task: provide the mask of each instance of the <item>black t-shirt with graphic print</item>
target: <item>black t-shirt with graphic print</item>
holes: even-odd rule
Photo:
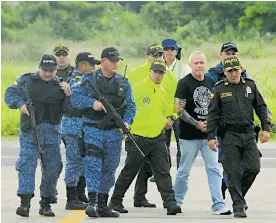
[[[185,109],[189,114],[191,116],[195,119],[199,121],[207,121],[208,108],[210,101],[211,92],[216,82],[211,78],[205,75],[203,81],[199,81],[194,78],[191,73],[189,74],[183,78],[179,80],[177,88],[175,95],[176,98],[183,99],[187,100]],[[198,129],[194,126],[180,119],[180,138],[185,140],[200,139],[207,139],[207,134]]]

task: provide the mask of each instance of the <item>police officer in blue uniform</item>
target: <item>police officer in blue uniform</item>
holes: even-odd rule
[[[44,172],[42,178],[40,188],[40,194],[41,198],[40,205],[39,214],[45,216],[55,216],[50,206],[51,197],[54,197],[56,193],[56,186],[62,166],[60,150],[61,135],[60,134],[60,123],[62,115],[67,110],[70,93],[70,87],[68,83],[62,82],[55,76],[57,68],[57,61],[53,55],[45,54],[41,59],[39,65],[39,71],[36,73],[27,73],[22,76],[11,86],[7,88],[4,99],[6,104],[12,109],[21,109],[19,140],[20,138],[20,149],[19,158],[16,163],[16,169],[18,172],[19,187],[16,194],[21,198],[21,205],[16,209],[16,214],[25,217],[29,217],[30,205],[31,198],[34,196],[35,186],[35,175],[37,164],[37,160],[39,156],[39,147],[42,150],[41,161]],[[37,127],[38,139],[36,137],[36,132],[30,118],[30,107],[26,105],[26,96],[28,92],[30,98],[33,102],[34,110],[34,115]]]
[[[84,160],[85,176],[88,190],[89,204],[85,213],[90,217],[119,217],[119,213],[109,208],[107,204],[110,190],[115,182],[115,173],[119,164],[122,145],[123,136],[114,119],[108,120],[100,129],[99,125],[110,112],[104,106],[98,99],[93,91],[89,86],[89,83],[74,86],[72,89],[71,103],[75,107],[83,110],[84,123],[83,127],[85,154]],[[109,99],[112,104],[118,111],[124,122],[127,128],[132,123],[136,112],[136,106],[133,98],[131,86],[127,80],[117,73],[119,62],[121,58],[117,49],[112,46],[103,50],[101,56],[101,68],[97,70],[90,75],[85,75],[82,80],[83,82],[87,79],[105,96]]]
[[[84,173],[83,158],[80,156],[78,143],[82,138],[82,128],[83,124],[82,117],[82,111],[75,108],[70,105],[68,111],[64,116],[62,120],[61,127],[61,131],[62,135],[66,148],[66,157],[65,176],[65,180],[67,195],[67,202],[65,208],[67,210],[83,210],[88,206],[83,203],[88,203],[88,200],[84,192],[79,194],[76,187],[79,177],[84,178]],[[95,69],[95,65],[99,65],[100,61],[95,59],[91,53],[87,52],[82,52],[77,55],[75,62],[77,67],[73,70],[72,77],[68,81],[70,86],[71,86],[81,80],[82,76],[87,73],[91,73]]]

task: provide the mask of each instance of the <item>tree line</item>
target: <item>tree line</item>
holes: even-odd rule
[[[2,22],[2,29],[1,33],[3,42],[10,42],[17,41],[28,34],[26,30],[28,30],[32,27],[39,27],[37,31],[47,35],[47,37],[68,39],[75,41],[81,41],[88,40],[95,36],[104,35],[117,36],[123,35],[118,41],[122,40],[122,38],[131,38],[141,34],[141,32],[150,34],[156,30],[160,33],[173,33],[183,39],[191,39],[200,38],[205,41],[213,35],[225,32],[230,28],[243,35],[244,32],[252,29],[262,35],[275,34],[276,30],[276,2],[239,2],[235,1],[209,2],[202,1],[194,2],[175,2],[173,1],[165,2],[90,2],[72,1],[22,2],[2,2],[1,12]]]

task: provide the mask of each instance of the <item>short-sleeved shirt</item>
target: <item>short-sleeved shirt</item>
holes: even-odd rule
[[[215,81],[211,78],[205,75],[204,80],[200,81],[194,78],[191,73],[183,78],[179,80],[176,92],[174,97],[181,99],[185,99],[187,100],[185,109],[188,113],[191,116],[195,119],[199,121],[206,121],[208,113],[208,107],[210,103],[210,98],[212,89],[215,85]],[[206,133],[202,132],[194,126],[180,119],[180,138],[188,140],[197,139],[206,139],[207,137]]]

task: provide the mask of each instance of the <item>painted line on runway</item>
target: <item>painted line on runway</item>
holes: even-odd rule
[[[58,223],[80,223],[84,220],[86,216],[84,212],[84,210],[75,210],[71,211],[68,215],[61,219]]]

